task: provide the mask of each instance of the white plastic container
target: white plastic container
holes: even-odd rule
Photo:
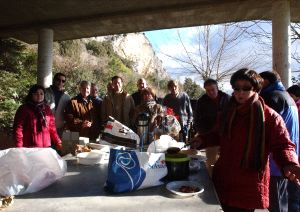
[[[100,163],[102,158],[104,154],[98,151],[93,150],[90,152],[84,152],[77,154],[77,160],[79,164],[88,165],[93,165],[98,164]]]

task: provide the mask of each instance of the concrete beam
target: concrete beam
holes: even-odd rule
[[[53,53],[53,30],[51,29],[42,29],[39,31],[38,48],[38,57],[37,78],[37,83],[40,85],[44,86],[45,88],[49,87],[52,83],[52,73]]]
[[[277,71],[281,77],[281,80],[286,88],[291,85],[291,52],[290,48],[291,44],[290,33],[290,0],[277,0],[273,2],[272,11],[272,37],[273,59],[273,70]]]

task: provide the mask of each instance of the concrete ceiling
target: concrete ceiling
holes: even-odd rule
[[[194,26],[251,20],[271,20],[271,14],[272,0],[149,0],[151,1],[143,0],[1,0],[0,9],[0,38],[12,37],[28,43],[37,43],[37,33],[40,28],[52,28],[54,31],[54,41],[97,36],[136,32],[169,28]],[[292,22],[300,22],[300,0],[290,0],[291,4],[291,18]]]

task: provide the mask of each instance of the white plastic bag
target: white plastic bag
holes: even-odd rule
[[[63,177],[66,172],[67,168],[66,162],[56,153],[56,151],[50,148],[13,148],[0,151],[0,195],[4,196],[19,195],[36,192],[48,186],[53,183],[58,179]]]
[[[176,147],[181,148],[185,145],[184,144],[183,142],[178,142],[171,137],[172,136],[166,135],[162,135],[161,134],[160,139],[156,140],[151,143],[150,144],[147,150],[147,152],[152,153],[165,153],[168,148],[171,147]]]

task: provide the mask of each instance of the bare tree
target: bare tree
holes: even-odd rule
[[[180,73],[199,75],[202,80],[213,78],[220,82],[226,79],[236,70],[243,67],[253,66],[256,59],[255,55],[251,48],[248,48],[247,51],[243,50],[241,46],[239,46],[243,40],[243,35],[244,31],[238,27],[234,27],[233,24],[226,24],[222,25],[214,25],[197,27],[197,31],[188,43],[185,39],[186,36],[179,30],[177,30],[178,41],[183,50],[180,54],[176,55],[166,52],[161,52],[166,56],[177,62],[180,66]]]
[[[264,51],[266,55],[271,56],[272,48],[272,23],[271,21],[267,21],[257,20],[258,21],[253,21],[245,22],[238,24],[235,25],[244,32],[246,36],[247,36],[251,39],[253,39],[256,43],[260,45],[263,54]],[[291,41],[292,47],[291,56],[292,60],[293,60],[299,64],[300,64],[300,55],[298,50],[300,42],[300,23],[292,23],[290,24],[291,34]]]

